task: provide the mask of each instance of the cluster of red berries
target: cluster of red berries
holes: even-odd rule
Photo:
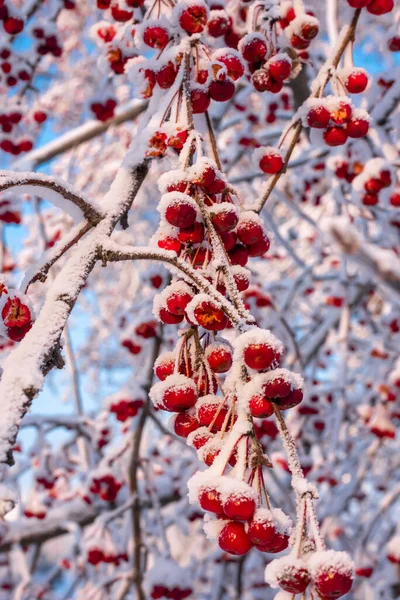
[[[178,153],[181,151],[187,138],[188,134],[186,129],[174,128],[173,134],[170,131],[166,132],[161,129],[151,136],[148,144],[149,148],[146,152],[146,157],[161,158],[165,156],[169,148]]]
[[[347,0],[349,5],[353,8],[358,9],[366,8],[368,12],[376,16],[379,16],[388,13],[392,11],[394,7],[394,0]]]
[[[33,320],[33,313],[27,298],[15,290],[9,290],[4,284],[0,282],[0,308],[1,314],[0,331],[0,335],[8,338],[13,341],[21,341],[28,331],[31,329]]]
[[[338,179],[343,179],[347,181],[347,182],[351,184],[357,175],[358,176],[363,170],[364,166],[361,162],[357,161],[352,162],[350,161],[344,160],[335,165],[335,174]]]
[[[311,583],[321,600],[334,600],[342,597],[350,591],[354,577],[353,565],[348,556],[345,552],[327,551],[323,550],[312,554],[307,561],[301,558],[296,558],[291,554],[271,562],[266,569],[266,580],[274,587],[280,587],[283,591],[293,595],[304,594]]]
[[[94,546],[89,549],[87,553],[87,560],[90,565],[96,566],[101,563],[109,564],[113,564],[118,567],[122,562],[128,562],[128,555],[125,553],[114,554],[106,552],[97,546]]]
[[[151,590],[150,597],[154,600],[159,600],[165,598],[171,600],[183,600],[191,595],[193,591],[192,588],[186,588],[175,586],[172,588],[159,584],[161,585],[154,585]]]
[[[390,191],[395,183],[395,176],[390,165],[385,160],[378,158],[367,161],[362,172],[352,181],[353,189],[359,194],[361,202],[365,206],[375,206],[379,203],[381,194],[390,195]],[[392,203],[390,196],[390,202],[394,207],[396,204],[396,197]]]
[[[36,50],[39,55],[42,56],[49,54],[57,58],[62,55],[62,48],[59,42],[57,36],[53,32],[47,33],[44,27],[34,27],[32,31],[33,35],[37,41],[37,46]]]
[[[308,54],[304,51],[308,49],[312,40],[318,35],[319,29],[319,23],[312,11],[309,11],[298,14],[293,5],[289,5],[284,16],[280,20],[280,26],[285,32],[290,45],[294,49],[299,52],[299,56],[304,59],[308,59]]]
[[[17,8],[10,3],[9,0],[0,0],[0,20],[3,21],[3,27],[5,32],[9,35],[13,36],[19,34],[24,28],[24,21]]]
[[[18,209],[17,211],[10,200],[6,199],[0,201],[0,220],[4,223],[21,224],[21,214]],[[0,286],[1,288],[1,283]]]
[[[47,511],[43,508],[39,508],[35,509],[31,508],[26,508],[24,511],[24,515],[28,518],[35,518],[40,520],[44,520],[47,514]]]
[[[92,102],[90,107],[93,112],[98,120],[104,122],[114,117],[115,109],[117,105],[116,100],[112,98],[108,98],[108,99],[102,102],[100,101]]]
[[[332,96],[326,98],[309,100],[304,107],[303,125],[319,130],[323,130],[323,139],[328,146],[337,146],[345,144],[349,137],[355,139],[365,136],[368,132],[369,128],[369,117],[365,110],[353,108],[350,101],[347,97],[336,97]]]
[[[125,422],[130,418],[135,417],[140,409],[144,406],[143,400],[139,399],[135,400],[127,399],[121,399],[110,404],[110,412],[116,415],[117,420],[121,422]]]
[[[115,479],[114,475],[110,473],[111,474],[105,474],[97,477],[93,477],[89,489],[91,493],[98,496],[103,500],[107,502],[113,502],[116,500],[118,493],[122,486],[122,484]]]
[[[12,56],[11,49],[7,48],[2,48],[0,52],[0,56],[1,60],[0,67],[2,72],[5,76],[5,82],[8,87],[12,87],[17,86],[18,80],[26,82],[30,80],[31,74],[16,56]]]
[[[289,518],[279,509],[256,508],[255,493],[253,489],[243,482],[236,482],[232,479],[221,477],[216,484],[202,485],[199,489],[198,501],[203,510],[215,515],[206,521],[206,531],[210,537],[216,537],[219,545],[223,551],[236,556],[242,556],[246,554],[254,547],[261,552],[275,554],[287,549],[292,526]],[[233,483],[236,487],[229,495],[229,490]]]
[[[133,10],[128,9],[140,8],[144,4],[144,0],[126,0],[122,3],[117,0],[97,0],[97,8],[104,10],[110,9],[112,17],[115,21],[123,23],[131,20],[133,16]]]
[[[158,247],[168,250],[172,250],[190,262],[195,269],[205,267],[213,258],[212,250],[206,240],[205,236],[206,230],[195,200],[197,194],[202,194],[210,220],[217,233],[234,269],[234,277],[240,292],[248,288],[249,281],[243,268],[247,264],[249,257],[263,256],[269,250],[270,242],[261,219],[252,211],[239,212],[228,190],[225,178],[212,161],[203,159],[185,172],[172,172],[160,180],[161,189],[165,192],[158,207],[162,217],[160,228],[155,237]],[[193,320],[209,329],[214,329],[210,320],[207,325],[207,316],[199,321],[200,307],[192,307],[197,309]],[[217,310],[214,330],[220,330],[221,310]],[[219,273],[216,282],[219,291],[225,292],[222,277]],[[173,322],[182,322],[184,313],[180,313]],[[211,303],[209,307],[212,313],[213,309]]]

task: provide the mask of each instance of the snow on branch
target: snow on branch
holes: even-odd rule
[[[102,257],[105,262],[109,261],[111,262],[129,260],[152,260],[166,263],[176,271],[199,290],[204,291],[220,304],[231,321],[235,325],[240,329],[245,328],[245,323],[233,305],[221,294],[201,275],[186,262],[178,258],[174,252],[144,247],[119,246],[110,240],[106,239],[102,243]]]
[[[13,165],[17,168],[35,168],[86,142],[91,140],[107,131],[110,128],[135,119],[144,112],[147,106],[147,102],[143,101],[134,100],[117,109],[113,118],[104,122],[95,120],[91,120],[58,137],[53,141],[29,152]]]
[[[349,255],[352,259],[362,266],[366,267],[371,274],[376,278],[396,292],[400,292],[400,259],[390,250],[377,248],[361,240],[355,228],[348,224],[344,225],[341,219],[333,219],[329,225],[329,232],[344,254]]]
[[[81,220],[83,214],[86,219],[94,224],[98,222],[101,218],[101,213],[94,205],[75,192],[68,184],[45,175],[30,172],[24,173],[4,171],[0,171],[0,192],[12,189],[17,189],[22,193],[27,193],[33,195],[39,195],[67,213],[76,220]]]

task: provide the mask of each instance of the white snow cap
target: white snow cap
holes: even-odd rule
[[[234,360],[240,361],[243,360],[244,351],[249,345],[254,344],[258,345],[261,344],[266,344],[274,349],[274,350],[282,355],[284,347],[282,343],[270,330],[255,327],[237,337],[233,344],[234,348]]]
[[[279,588],[279,581],[282,575],[289,575],[293,574],[295,576],[299,570],[303,570],[308,571],[306,563],[303,559],[298,559],[291,555],[287,555],[277,559],[272,560],[267,566],[265,572],[265,581],[273,588]]]
[[[309,558],[308,565],[312,578],[314,579],[319,576],[319,574],[329,570],[345,575],[347,575],[354,578],[354,563],[348,554],[349,553],[331,550],[323,551],[316,552]]]
[[[211,489],[218,490],[222,503],[229,499],[233,499],[244,498],[257,500],[257,494],[253,488],[247,483],[236,478],[225,475],[219,476],[212,473],[208,471],[198,472],[192,476],[188,482],[188,495],[190,504],[198,504],[199,495],[202,491]]]
[[[153,385],[149,393],[150,398],[155,406],[161,408],[165,406],[163,401],[164,395],[166,391],[173,387],[174,390],[191,388],[197,393],[197,388],[194,382],[189,378],[184,375],[180,374],[172,374],[163,381],[158,382]]]
[[[280,534],[291,535],[293,527],[292,521],[282,510],[278,508],[274,508],[270,510],[264,507],[259,507],[261,508],[257,508],[252,518],[252,523],[270,522],[274,524],[276,529]]]

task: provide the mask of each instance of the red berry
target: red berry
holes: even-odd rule
[[[252,543],[261,546],[274,548],[276,543],[276,538],[278,534],[272,515],[269,511],[260,511],[260,510],[255,513],[253,520],[249,523],[248,532],[249,537]]]
[[[299,33],[300,37],[308,41],[314,39],[317,35],[319,31],[318,20],[313,17],[305,17],[306,20],[301,25]]]
[[[181,246],[181,242],[177,239],[172,237],[173,236],[165,236],[161,238],[157,241],[158,248],[159,247],[163,249],[173,251],[177,253],[178,254],[180,250]]]
[[[171,357],[169,354],[165,355],[161,354],[158,358],[155,363],[154,367],[154,371],[157,377],[163,382],[168,376],[173,374],[175,365],[175,359],[173,355]]]
[[[243,38],[240,48],[244,59],[251,63],[258,63],[266,56],[268,48],[267,43],[264,37],[260,34],[251,34],[249,39]]]
[[[307,116],[307,122],[309,126],[313,128],[324,129],[328,126],[330,119],[330,111],[326,107],[321,104],[310,109]]]
[[[331,121],[336,125],[342,125],[348,122],[351,118],[352,113],[352,109],[350,103],[344,101],[340,101],[338,106],[331,112],[330,117]]]
[[[193,407],[197,400],[198,396],[196,388],[192,381],[184,375],[172,375],[163,382],[160,382],[154,385],[151,391],[157,390],[157,386],[162,386],[161,399],[161,407],[170,412],[183,412]]]
[[[198,429],[200,425],[195,415],[187,412],[182,412],[177,414],[174,421],[174,431],[179,437],[187,438],[189,434]],[[208,508],[204,510],[209,510]]]
[[[378,196],[375,194],[365,194],[362,199],[362,203],[367,206],[374,206],[378,204],[379,200]]]
[[[280,353],[277,350],[267,343],[251,343],[245,348],[243,356],[245,364],[252,369],[260,370],[267,369],[275,361],[279,361],[280,357]]]
[[[209,35],[216,38],[220,37],[225,34],[229,27],[230,23],[229,17],[226,15],[221,15],[217,13],[214,17],[213,13],[208,23],[208,31]]]
[[[21,19],[10,17],[3,22],[4,30],[10,35],[15,35],[19,33],[23,30],[24,26],[24,21]]]
[[[212,81],[210,85],[209,92],[210,97],[214,100],[220,102],[224,102],[230,100],[233,96],[235,92],[235,86],[233,82],[228,79],[224,81]]]
[[[208,94],[204,90],[200,89],[195,89],[191,91],[191,96],[192,110],[193,114],[200,114],[205,112],[208,110],[210,103],[210,98]]]
[[[219,52],[216,56],[216,59],[221,63],[225,65],[227,72],[228,77],[234,81],[238,80],[244,73],[244,67],[243,63],[238,56],[231,54],[225,50],[221,56]]]
[[[259,161],[260,168],[264,173],[269,174],[275,174],[279,172],[282,168],[284,163],[280,153],[274,150],[272,150],[265,153]]]
[[[237,211],[234,205],[230,205],[224,206],[229,203],[224,203],[223,209],[219,210],[220,205],[216,204],[212,207],[210,209],[211,216],[213,225],[219,233],[225,233],[234,229],[238,222],[238,216]]]
[[[162,66],[156,74],[156,79],[157,83],[162,89],[166,89],[170,88],[173,84],[176,78],[177,74],[177,69],[175,65],[170,61],[166,65]]]
[[[400,194],[399,192],[395,192],[391,195],[390,200],[390,204],[395,207],[399,207],[400,205]]]
[[[166,302],[166,307],[169,312],[173,314],[178,316],[183,315],[187,305],[191,300],[193,298],[193,294],[188,291],[183,291],[182,293],[178,292],[173,292],[167,297]]]
[[[218,542],[221,549],[230,554],[241,556],[248,553],[252,546],[249,538],[245,530],[244,524],[239,522],[231,521],[226,524],[222,529],[218,537]]]
[[[202,242],[204,238],[205,234],[205,229],[203,224],[199,222],[195,221],[190,227],[186,228],[181,228],[178,234],[178,237],[181,242],[188,244],[198,244]]]
[[[160,50],[165,48],[169,40],[169,36],[168,32],[164,27],[158,26],[152,26],[146,28],[143,33],[143,40],[149,47],[156,48]]]
[[[291,391],[291,387],[290,382],[283,377],[279,376],[275,376],[266,382],[262,385],[263,392],[267,398],[273,398],[271,399],[282,398],[288,396]]]
[[[303,50],[308,48],[311,42],[303,38],[296,34],[293,34],[291,37],[290,42],[294,49]]]
[[[203,510],[217,514],[222,514],[223,512],[222,504],[219,492],[214,488],[208,488],[201,491],[199,495],[199,504]]]
[[[198,5],[192,5],[188,6],[185,10],[183,10],[179,18],[179,23],[183,30],[190,34],[201,33],[204,29],[207,23],[208,16],[206,7],[200,4]]]
[[[291,594],[301,594],[305,592],[311,580],[310,574],[305,565],[302,565],[303,561],[297,561],[301,564],[295,564],[298,562],[294,560],[287,563],[288,564],[283,565],[277,576],[277,578],[280,588]]]
[[[371,178],[364,183],[364,188],[368,193],[373,194],[377,194],[382,190],[384,186],[380,179],[376,178]]]
[[[379,16],[387,13],[392,11],[394,7],[394,0],[372,0],[367,6],[367,11],[374,15]]]
[[[339,127],[333,126],[327,128],[323,134],[324,140],[329,146],[336,146],[343,145],[347,141],[348,135],[346,129]]]
[[[193,313],[197,323],[207,330],[216,331],[221,331],[227,326],[228,320],[223,310],[216,305],[212,300],[208,301],[204,300],[195,306]]]
[[[248,253],[249,257],[255,257],[262,256],[266,253],[267,253],[270,247],[270,241],[268,237],[264,234],[263,238],[259,241],[247,246]]]
[[[118,22],[126,22],[133,18],[133,12],[129,11],[119,8],[119,6],[115,4],[111,6],[111,13],[113,18]]]
[[[312,561],[312,568],[314,568],[313,579],[314,584],[317,591],[322,600],[335,600],[343,596],[351,589],[353,580],[352,568],[347,555],[344,553],[337,553],[333,551],[329,551],[316,555],[316,563]],[[343,562],[336,563],[336,555],[343,555]]]
[[[395,52],[399,52],[400,50],[400,35],[396,35],[392,37],[391,37],[388,42],[388,47],[390,51]]]
[[[160,321],[166,324],[178,324],[182,322],[185,316],[181,315],[177,315],[170,312],[165,308],[163,307],[159,310],[158,315]]]
[[[165,218],[168,223],[176,227],[181,228],[187,228],[191,226],[195,222],[196,216],[196,210],[192,203],[186,201],[178,197],[177,200],[173,200],[167,207],[165,213]]]
[[[249,410],[252,416],[256,418],[267,418],[272,415],[274,411],[271,403],[265,398],[261,395],[252,395],[249,401]]]
[[[371,1],[372,0],[348,0],[348,4],[353,8],[363,8],[367,6]]]
[[[36,111],[33,115],[34,120],[38,123],[40,124],[44,123],[47,119],[47,115],[45,112],[41,111]]]
[[[345,81],[345,86],[348,92],[352,94],[356,94],[365,91],[368,84],[368,76],[364,70],[356,69],[350,73],[347,77]]]
[[[206,358],[209,364],[211,369],[216,373],[224,373],[228,371],[232,365],[232,354],[229,347],[225,345],[221,344],[217,344],[208,346],[206,350]]]
[[[246,521],[250,519],[253,515],[256,509],[256,505],[255,501],[252,497],[248,497],[244,495],[234,494],[223,501],[223,511],[228,518],[242,521]]]
[[[347,132],[348,136],[355,139],[357,138],[364,137],[368,133],[369,127],[369,120],[361,118],[353,117],[351,121],[347,125]]]
[[[104,561],[104,554],[102,550],[98,548],[91,548],[88,552],[87,559],[89,563],[95,566]]]
[[[246,247],[240,244],[236,244],[228,253],[229,258],[232,265],[239,265],[243,267],[247,264],[249,255],[248,251]]]
[[[256,215],[251,214],[247,216],[246,214],[240,217],[239,223],[237,227],[237,235],[240,241],[244,244],[249,245],[253,244],[262,240],[264,235],[264,230]]]
[[[290,74],[291,70],[291,61],[281,58],[279,59],[272,59],[267,63],[267,67],[270,74],[275,80],[284,80],[288,78]]]
[[[220,431],[226,418],[228,411],[226,407],[221,402],[221,398],[210,394],[205,396],[200,402],[197,408],[197,417],[201,426],[213,426],[213,431]]]
[[[303,393],[301,389],[297,389],[290,392],[287,396],[283,397],[274,398],[274,403],[278,405],[282,410],[286,410],[295,406],[301,403],[303,399]]]

